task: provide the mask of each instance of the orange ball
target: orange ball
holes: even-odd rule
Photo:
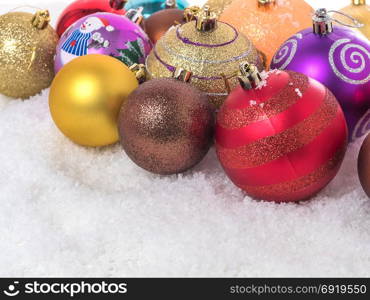
[[[220,21],[228,23],[234,26],[252,40],[255,46],[266,55],[267,66],[270,65],[271,59],[276,51],[286,39],[301,30],[312,26],[312,17],[313,9],[304,0],[234,0],[224,11],[220,17]]]

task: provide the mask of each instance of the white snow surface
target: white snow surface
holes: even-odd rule
[[[48,107],[48,89],[26,101],[0,98],[0,276],[196,276],[370,276],[370,202],[360,187],[356,169],[358,152],[362,139],[350,145],[338,176],[321,192],[309,201],[298,204],[279,204],[256,201],[246,196],[230,182],[222,170],[213,149],[197,167],[182,175],[164,177],[150,174],[132,163],[118,145],[97,149],[85,148],[73,144],[58,131],[51,119]],[[46,2],[54,18],[69,1],[54,1],[28,0],[29,5],[43,7]],[[27,1],[2,1],[0,5],[1,14]]]

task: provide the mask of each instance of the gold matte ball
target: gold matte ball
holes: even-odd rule
[[[134,74],[128,67],[118,60],[109,56],[96,54],[92,55],[88,55],[77,58],[67,64],[60,70],[52,83],[49,98],[50,112],[55,123],[62,133],[76,143],[85,146],[103,146],[115,143],[118,139],[117,118],[122,104],[126,101],[127,97],[132,91],[138,87],[138,82]]]
[[[364,26],[354,30],[358,30],[361,33],[366,36],[367,39],[370,39],[370,7],[366,2],[365,0],[353,0],[351,5],[348,6],[342,9],[341,8],[341,12],[345,13],[353,17],[359,21],[360,23],[364,24]],[[342,21],[348,23],[348,18],[343,16],[339,15],[335,17]]]
[[[13,12],[0,16],[0,93],[13,98],[27,98],[40,92],[44,89],[50,86],[54,76],[54,58],[58,37],[56,33],[52,27],[48,25],[43,29],[36,28],[32,23],[33,15],[29,13],[17,12]]]
[[[230,25],[222,22],[218,22],[216,28],[212,31],[204,32],[197,30],[195,20],[187,23],[173,27],[158,41],[148,57],[146,63],[148,74],[150,78],[172,77],[174,70],[180,68],[192,72],[191,83],[202,91],[206,93],[210,101],[216,108],[220,107],[227,96],[229,91],[239,84],[237,77],[240,63],[246,61],[256,65],[261,72],[264,68],[261,56],[250,40]]]

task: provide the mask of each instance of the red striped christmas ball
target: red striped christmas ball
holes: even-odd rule
[[[347,144],[347,128],[343,113],[337,101],[331,92],[319,82],[302,74],[290,71],[280,71],[275,70],[263,74],[264,79],[255,89],[245,90],[241,87],[234,89],[221,108],[217,118],[216,133],[216,146],[218,158],[231,181],[251,196],[258,199],[281,202],[299,201],[311,197],[328,184],[334,177],[339,169],[344,156]]]

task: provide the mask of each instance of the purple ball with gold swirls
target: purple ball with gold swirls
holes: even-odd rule
[[[341,105],[346,117],[351,141],[361,136],[370,130],[370,41],[361,36],[353,30],[342,26],[333,26],[333,32],[324,35],[314,34],[312,28],[306,29],[292,36],[278,49],[273,58],[270,67],[272,69],[284,69],[299,72],[319,81],[329,88],[336,97]]]
[[[152,47],[148,37],[141,27],[125,17],[110,13],[96,13],[82,18],[77,21],[68,28],[63,34],[60,39],[57,47],[57,51],[55,59],[55,71],[57,72],[67,63],[77,57],[89,54],[100,54],[112,56],[120,60],[128,66],[137,63],[143,64]]]

